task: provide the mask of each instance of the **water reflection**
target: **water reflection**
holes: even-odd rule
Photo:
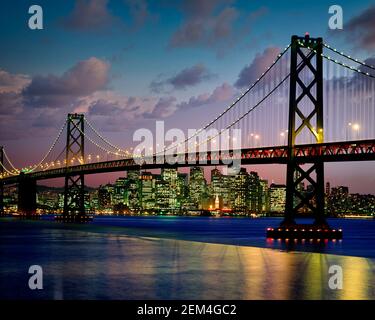
[[[0,298],[11,299],[17,298],[28,299],[375,299],[375,285],[374,260],[365,258],[315,253],[285,252],[272,249],[157,238],[121,235],[85,226],[68,229],[55,224],[35,222],[23,222],[10,228],[0,224],[0,249],[2,257],[0,264]],[[38,292],[27,290],[27,269],[30,264],[40,264],[44,271],[44,290]],[[344,281],[342,290],[331,290],[328,285],[329,275],[328,270],[331,265],[338,265],[342,267]],[[287,244],[293,248],[294,242]]]

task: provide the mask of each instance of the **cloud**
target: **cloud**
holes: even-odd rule
[[[12,74],[6,71],[0,69],[0,94],[3,93],[18,92],[22,90],[26,85],[30,83],[31,80],[29,76],[21,74]]]
[[[222,85],[215,88],[212,93],[204,93],[197,96],[192,97],[186,102],[182,102],[177,105],[177,108],[180,109],[194,108],[210,104],[215,103],[223,102],[231,100],[236,96],[236,90],[232,86],[224,82]]]
[[[65,29],[83,32],[93,32],[114,30],[115,26],[117,30],[126,31],[135,31],[142,27],[147,21],[153,17],[149,10],[147,0],[123,0],[124,10],[127,10],[129,15],[129,21],[122,21],[121,18],[112,13],[109,8],[109,0],[77,0],[72,12],[62,20],[62,24]]]
[[[76,0],[74,8],[70,15],[63,20],[63,26],[67,29],[78,31],[93,31],[104,30],[108,29],[114,25],[117,20],[117,18],[111,14],[108,8],[108,0]]]
[[[72,104],[76,98],[89,95],[96,91],[105,89],[108,83],[108,72],[110,67],[108,63],[95,57],[79,62],[60,77],[55,75],[41,76],[35,76],[29,85],[24,89],[23,94],[26,100],[26,104],[31,107],[39,108],[43,108],[47,107],[54,108],[66,107]]]
[[[353,43],[358,47],[365,49],[369,51],[375,49],[375,5],[372,5],[357,16],[353,18],[348,22],[346,24],[344,28],[345,33],[343,34],[346,36],[347,40]]]
[[[271,47],[266,49],[265,49],[263,53],[256,55],[251,64],[247,65],[241,70],[237,80],[235,83],[235,87],[239,88],[243,88],[248,86],[255,82],[258,77],[264,72],[266,68],[270,66],[280,52],[280,49],[275,47]]]
[[[164,91],[166,86],[170,86],[176,90],[186,89],[188,87],[194,86],[204,81],[209,80],[215,76],[202,64],[197,64],[189,68],[186,68],[177,73],[176,75],[165,80],[154,80],[150,85],[151,90],[154,92],[159,93]]]
[[[146,118],[152,118],[156,119],[165,118],[173,114],[177,109],[177,107],[175,103],[177,98],[173,97],[161,97],[155,105],[153,111],[150,113],[145,115]]]
[[[175,48],[180,47],[203,46],[214,46],[221,45],[225,42],[230,41],[233,33],[233,25],[239,15],[238,10],[231,5],[233,1],[231,0],[207,0],[203,1],[199,0],[182,1],[181,9],[182,13],[185,18],[184,22],[180,26],[178,30],[173,34],[170,40],[170,47]]]
[[[20,113],[23,109],[23,101],[22,97],[19,93],[15,92],[1,92],[0,95],[0,116],[3,115],[15,115]]]

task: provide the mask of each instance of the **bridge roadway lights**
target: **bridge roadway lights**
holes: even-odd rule
[[[84,214],[82,215],[58,215],[54,217],[54,220],[58,222],[71,223],[85,223],[90,222],[93,220],[92,216]]]
[[[281,226],[274,228],[267,228],[266,234],[267,238],[276,239],[280,239],[284,240],[291,239],[289,240],[298,239],[300,240],[305,239],[342,239],[343,235],[342,229],[332,229],[326,225],[322,226],[316,225],[311,225],[295,224],[297,225]]]

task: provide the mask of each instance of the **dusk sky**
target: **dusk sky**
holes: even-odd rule
[[[1,2],[0,25],[0,142],[18,167],[36,163],[47,150],[69,112],[82,112],[106,138],[123,147],[131,145],[133,132],[140,127],[155,127],[155,120],[165,120],[168,127],[187,128],[199,128],[222,111],[239,91],[245,88],[264,71],[280,50],[289,44],[291,35],[303,35],[308,31],[312,37],[323,37],[328,43],[362,60],[375,58],[375,6],[372,1],[341,1],[332,3],[322,0],[309,1],[205,0],[176,1],[160,0],[111,0],[43,1],[5,0]],[[375,163],[326,164],[326,179],[333,185],[350,185],[352,192],[375,193]],[[344,29],[332,31],[328,29],[328,9],[331,4],[338,4],[343,7]],[[269,181],[285,182],[285,166],[251,166]],[[41,5],[44,15],[44,30],[30,30],[28,26],[28,8],[34,4]],[[96,184],[111,181],[115,175],[101,175],[88,178],[89,183]]]

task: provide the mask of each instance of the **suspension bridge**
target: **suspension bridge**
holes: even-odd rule
[[[22,168],[17,168],[10,159],[4,147],[0,148],[0,210],[3,211],[3,189],[5,185],[18,184],[18,210],[21,215],[32,216],[36,214],[36,184],[38,180],[63,177],[65,181],[64,192],[64,221],[85,221],[84,193],[85,175],[109,172],[175,167],[226,165],[229,159],[238,158],[242,165],[255,164],[285,164],[287,168],[287,188],[284,220],[280,227],[267,229],[268,236],[286,238],[309,237],[340,238],[342,233],[336,230],[334,234],[326,222],[324,211],[324,162],[375,161],[375,67],[369,63],[355,58],[324,43],[322,38],[312,38],[307,34],[303,37],[293,36],[291,42],[243,93],[213,119],[208,119],[206,124],[184,141],[162,146],[162,152],[154,152],[150,155],[139,153],[133,148],[121,148],[105,138],[84,114],[69,114],[52,145],[38,163]],[[222,150],[215,144],[228,129],[241,129],[241,148]],[[313,225],[305,226],[297,225],[294,219],[298,211],[307,208],[316,220]],[[165,151],[176,150],[181,143],[189,145],[184,152],[176,154],[180,161],[172,165],[166,159]],[[215,128],[216,134],[210,136],[204,141],[199,141],[199,133]],[[304,181],[311,185],[312,192],[302,193],[298,186]],[[210,143],[211,151],[199,152],[199,146],[203,143]]]

